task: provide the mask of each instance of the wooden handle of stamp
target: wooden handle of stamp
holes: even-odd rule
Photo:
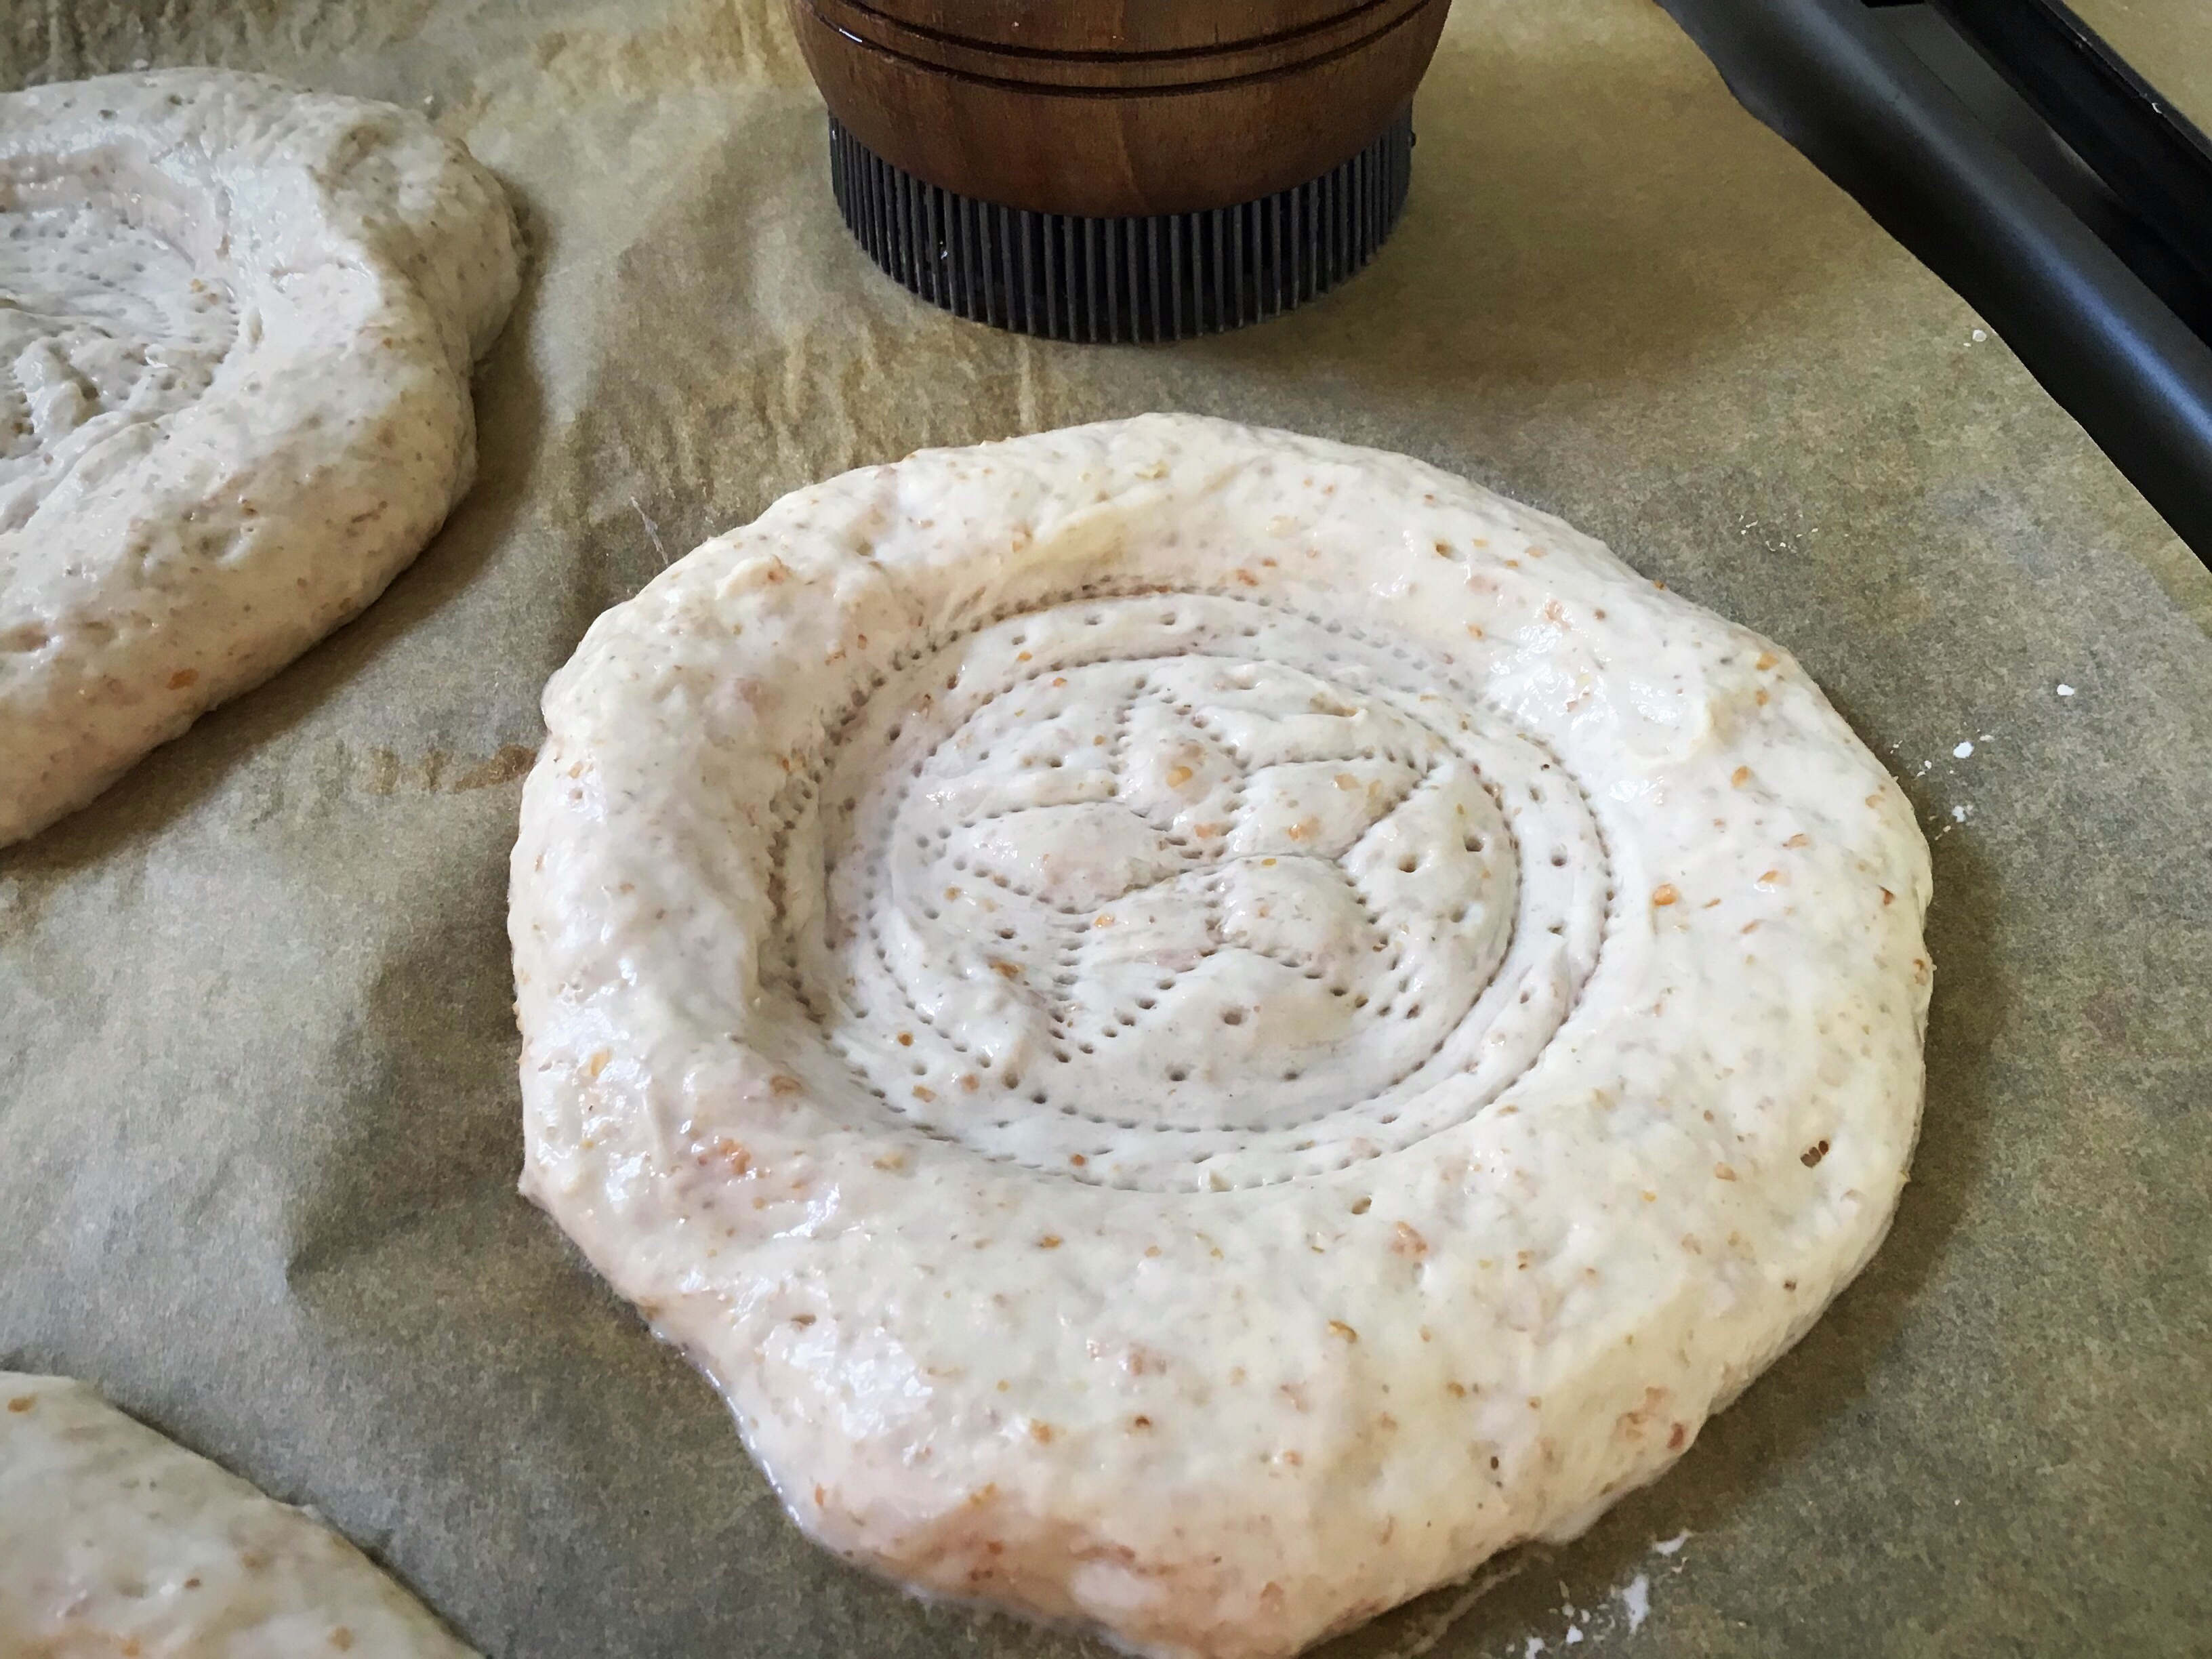
[[[1038,211],[1112,217],[1179,213],[1254,200],[1314,179],[1366,147],[1409,102],[1433,52],[1450,0],[788,0],[805,55],[830,110],[868,149],[918,178],[971,198]]]

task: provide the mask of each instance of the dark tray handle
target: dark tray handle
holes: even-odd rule
[[[1958,98],[1856,0],[1662,0],[1750,111],[1801,150],[1981,313],[2206,563],[2212,564],[2212,351],[2106,245],[1972,117]]]

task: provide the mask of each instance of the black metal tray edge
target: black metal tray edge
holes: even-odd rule
[[[1951,89],[1857,0],[1661,0],[1749,111],[1797,148],[1988,320],[2203,562],[2212,566],[2212,350],[2081,219],[1984,125]]]

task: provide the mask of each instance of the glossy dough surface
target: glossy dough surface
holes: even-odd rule
[[[1705,1420],[1800,1334],[1880,1242],[1905,1177],[1921,1104],[1928,854],[1903,796],[1797,667],[1768,643],[1646,583],[1571,527],[1407,459],[1188,417],[1148,416],[861,470],[787,497],[602,617],[545,694],[550,739],[527,785],[511,878],[530,1194],[718,1385],[799,1524],[826,1546],[923,1589],[1096,1626],[1137,1650],[1238,1659],[1285,1654],[1457,1575],[1521,1539],[1566,1536],[1682,1454]]]
[[[362,100],[300,93],[264,78],[222,71],[176,70],[50,85],[0,96],[0,845],[21,838],[94,796],[134,761],[220,701],[258,683],[370,602],[424,545],[470,483],[475,453],[469,367],[499,330],[519,284],[514,226],[498,184],[416,114]]]
[[[469,1650],[353,1546],[302,1510],[270,1500],[245,1482],[106,1405],[88,1384],[60,1378],[0,1372],[0,1651],[24,1659],[141,1654],[161,1659],[292,1659],[344,1653],[350,1659],[465,1659]]]

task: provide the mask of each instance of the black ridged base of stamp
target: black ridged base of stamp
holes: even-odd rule
[[[1365,149],[1319,178],[1264,198],[1230,207],[1148,217],[1101,218],[1029,211],[980,202],[926,183],[880,159],[830,118],[832,188],[845,221],[874,262],[916,295],[969,319],[1046,337],[1097,343],[1162,342],[1216,332],[1272,318],[1334,287],[1364,266],[1394,230],[1406,203],[1413,137],[1408,112]]]

